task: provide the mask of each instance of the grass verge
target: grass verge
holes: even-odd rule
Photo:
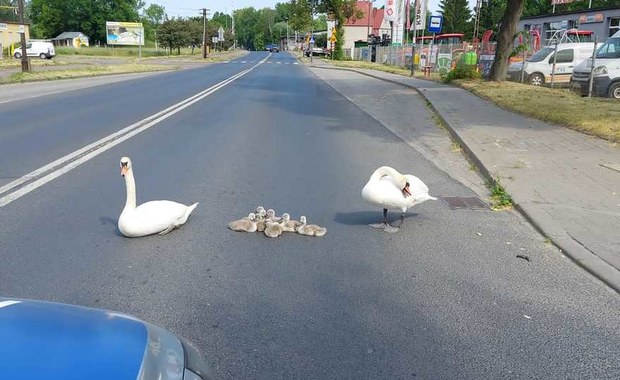
[[[481,80],[456,80],[451,83],[470,91],[478,96],[490,101],[507,110],[535,118],[547,122],[564,126],[577,131],[599,137],[620,144],[620,103],[617,99],[595,98],[585,98],[571,92],[567,89],[552,89],[545,87],[539,87],[507,81],[501,82],[493,82]],[[410,76],[410,71],[404,68],[359,61],[328,61],[336,66],[354,68],[371,69],[406,76]],[[421,72],[416,71],[416,78],[441,81],[439,74],[434,73],[429,77],[424,77]]]
[[[488,182],[487,185],[490,191],[491,199],[491,208],[494,210],[502,210],[511,209],[513,206],[513,201],[510,195],[506,192],[504,188],[501,184],[499,179],[492,181]]]
[[[503,108],[548,122],[562,125],[575,130],[602,138],[616,143],[620,142],[620,102],[614,99],[596,98],[585,98],[573,93],[566,89],[553,89],[528,85],[512,82],[493,82],[478,80],[456,80],[456,84],[481,97],[491,101]]]
[[[172,70],[177,68],[173,66],[134,64],[119,64],[121,65],[99,66],[71,69],[72,70],[49,70],[30,73],[16,73],[5,79],[0,79],[0,83],[4,84],[22,82],[77,78],[94,76],[118,74],[147,72]]]

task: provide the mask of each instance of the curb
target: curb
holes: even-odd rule
[[[553,244],[576,264],[620,294],[620,271],[600,258],[596,254],[589,250],[563,230],[556,225],[553,221],[544,211],[514,202],[515,209],[543,236],[550,239]],[[476,165],[484,179],[493,183],[496,182],[485,165],[480,160],[466,143],[447,121],[422,91],[412,85],[349,68],[323,66],[309,66],[315,68],[340,70],[353,72],[373,78],[405,87],[416,91],[426,102],[431,108],[434,113],[445,125],[451,137],[460,144],[467,159]]]

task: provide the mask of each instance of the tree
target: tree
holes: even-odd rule
[[[144,10],[143,14],[143,18],[145,22],[145,33],[147,38],[150,38],[152,33],[153,38],[155,41],[157,48],[157,29],[166,17],[165,8],[162,6],[154,3]]]
[[[238,45],[250,50],[256,49],[254,44],[255,40],[255,27],[259,17],[258,12],[255,8],[251,7],[238,9],[235,12],[235,37],[237,40]]]
[[[472,16],[469,8],[467,0],[442,0],[439,5],[440,11],[443,16],[443,22],[442,33],[464,33],[466,41],[470,39],[473,33]]]
[[[490,74],[490,80],[497,81],[502,81],[505,79],[508,67],[508,61],[513,50],[514,42],[517,30],[518,23],[522,13],[524,2],[524,0],[507,0],[507,6],[501,23],[497,41],[497,45],[495,57]]]
[[[166,19],[161,25],[158,32],[161,45],[165,48],[169,49],[169,54],[172,54],[173,49],[177,49],[179,56],[180,54],[180,48],[188,44],[189,36],[189,31],[187,26],[187,22],[173,17],[172,19]]]
[[[39,37],[50,38],[66,31],[79,31],[89,36],[92,41],[106,42],[105,21],[123,21],[134,22],[139,21],[139,10],[145,4],[140,0],[31,0],[29,4],[30,14],[34,29]]]
[[[493,30],[495,35],[497,35],[499,28],[499,23],[505,11],[506,4],[506,0],[482,0],[481,5],[479,16],[480,20],[479,25],[479,38],[482,33],[487,30]]]
[[[334,47],[333,58],[340,60],[343,58],[343,49],[344,25],[346,20],[354,20],[363,16],[363,11],[357,8],[357,0],[308,0],[313,15],[315,10],[333,16],[333,18],[336,22],[336,38],[337,40]]]
[[[15,9],[5,8],[0,8],[0,21],[7,21],[18,22],[18,14]],[[18,7],[17,0],[0,0],[0,6],[11,7]]]

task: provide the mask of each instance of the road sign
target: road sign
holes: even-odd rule
[[[218,30],[218,39],[219,41],[223,41],[224,39],[224,29],[220,26]]]
[[[314,44],[315,42],[314,38],[312,37],[309,42],[310,44]]]
[[[336,36],[334,35],[336,34],[332,34],[330,38],[330,42],[333,43],[335,43],[337,40]]]
[[[430,16],[428,28],[428,32],[431,33],[440,33],[441,31],[443,21],[443,17],[439,15],[432,15],[434,16]]]

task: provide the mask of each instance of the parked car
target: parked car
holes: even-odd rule
[[[308,57],[312,54],[314,56],[329,56],[331,53],[329,49],[317,47],[315,47],[311,49],[313,50],[307,49],[306,49],[305,53],[306,57]]]
[[[524,80],[528,83],[532,85],[540,86],[551,81],[551,77],[554,60],[554,56],[555,46],[551,45],[543,48],[537,52],[524,62],[515,62],[509,66],[507,76],[509,80],[516,81],[520,81],[522,68],[524,67]],[[594,43],[588,42],[583,43],[562,43],[557,45],[557,57],[555,57],[555,71],[554,84],[568,84],[574,67],[591,56],[594,50]]]
[[[38,57],[42,59],[50,59],[56,55],[54,45],[50,42],[37,41],[33,41],[26,44],[26,52],[27,56],[32,57]],[[20,59],[22,56],[21,46],[15,49],[14,56],[15,58]]]
[[[15,380],[40,379],[59,379],[68,380],[87,379],[96,380],[100,379],[131,380],[140,379],[203,380],[211,376],[203,356],[193,344],[161,328],[127,315],[110,311],[57,303],[0,297],[0,378]]]
[[[592,71],[592,59],[590,58],[583,62],[574,69],[571,79],[571,89],[579,93],[584,96],[588,94],[590,74],[592,72],[593,76],[593,94],[597,96],[607,96],[616,99],[620,99],[620,30],[602,44],[597,51],[595,59],[595,69]]]

